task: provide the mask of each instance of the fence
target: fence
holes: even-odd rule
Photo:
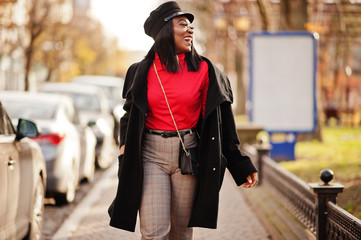
[[[325,175],[323,184],[315,183],[307,184],[291,173],[282,168],[273,160],[269,156],[269,148],[261,145],[243,145],[242,150],[249,155],[257,166],[259,171],[259,183],[268,188],[270,191],[280,202],[287,209],[315,235],[318,240],[331,240],[335,239],[354,240],[361,240],[361,220],[352,215],[336,205],[336,197],[343,190],[343,186],[337,183],[327,184],[332,178]]]

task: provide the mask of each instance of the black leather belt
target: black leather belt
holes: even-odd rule
[[[164,131],[148,129],[145,129],[145,132],[150,134],[159,135],[165,138],[174,137],[178,137],[177,131]],[[182,136],[192,133],[193,131],[192,129],[189,129],[185,130],[181,130],[179,131],[181,135]]]

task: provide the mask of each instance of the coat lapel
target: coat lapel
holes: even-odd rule
[[[148,103],[147,96],[147,78],[149,69],[153,61],[146,59],[142,61],[141,61],[138,66],[136,72],[135,70],[134,80],[129,90],[133,94],[134,100],[135,105],[139,108],[142,113],[145,114],[147,113],[147,107]]]
[[[202,58],[207,62],[208,66],[209,81],[209,85],[207,95],[204,120],[214,111],[217,106],[226,101],[233,103],[233,97],[231,88],[230,83],[228,77],[206,58]]]

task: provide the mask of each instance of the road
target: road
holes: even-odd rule
[[[50,198],[45,199],[45,203],[44,222],[42,238],[44,240],[50,240],[54,234],[74,210],[96,183],[101,177],[105,170],[98,169],[95,173],[94,180],[90,183],[85,182],[80,184],[77,190],[75,199],[73,203],[67,205],[59,206],[55,205],[55,201]]]

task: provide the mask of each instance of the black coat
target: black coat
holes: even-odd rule
[[[207,96],[204,119],[200,121],[197,128],[200,134],[199,151],[200,168],[199,183],[190,221],[188,227],[197,227],[216,228],[218,211],[219,194],[226,166],[228,168],[238,186],[246,182],[246,176],[257,171],[249,157],[241,153],[239,149],[239,142],[235,127],[234,117],[232,112],[231,105],[233,99],[229,81],[225,74],[216,68],[207,58],[203,59],[208,63],[209,75],[209,86]],[[123,155],[119,156],[118,187],[115,199],[109,208],[110,226],[134,232],[142,195],[143,173],[141,159],[143,135],[145,127],[145,119],[147,112],[147,76],[152,60],[144,60],[131,66],[126,75],[123,93],[123,97],[127,99],[124,107],[126,114],[121,118],[120,145],[125,144],[125,150]]]

